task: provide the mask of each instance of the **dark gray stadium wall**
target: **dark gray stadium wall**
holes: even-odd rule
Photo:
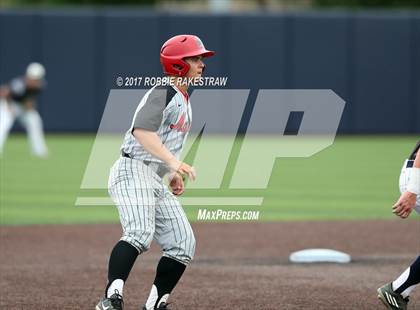
[[[259,89],[331,89],[347,102],[339,129],[339,133],[420,133],[420,13],[407,11],[358,12],[352,11],[318,11],[266,14],[257,13],[239,14],[174,14],[135,10],[88,9],[72,10],[0,11],[0,84],[23,72],[30,61],[39,61],[46,64],[48,87],[40,99],[39,106],[47,131],[80,131],[93,132],[97,130],[110,89],[115,87],[116,76],[160,76],[159,51],[161,44],[172,35],[183,33],[193,33],[203,38],[207,47],[216,50],[216,57],[206,60],[207,67],[206,76],[229,76],[227,88],[243,88],[251,90],[241,129],[244,130]],[[214,118],[224,111],[214,110]]]

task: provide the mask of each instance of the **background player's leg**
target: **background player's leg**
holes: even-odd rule
[[[411,266],[406,270],[392,283],[392,287],[395,292],[402,295],[405,298],[409,296],[411,292],[415,287],[416,285],[420,283],[420,256],[418,256]]]
[[[14,107],[9,106],[5,100],[0,99],[0,154],[2,154],[5,142],[6,142],[9,133],[15,119],[15,115],[11,109]]]
[[[48,155],[48,150],[45,141],[45,137],[44,137],[42,120],[39,114],[36,110],[31,109],[25,111],[22,116],[21,121],[24,127],[26,128],[28,136],[31,149],[33,154],[40,157],[44,157]]]
[[[192,259],[195,251],[195,240],[191,226],[182,207],[177,198],[172,195],[169,191],[165,190],[164,197],[157,202],[156,211],[156,229],[154,238],[163,250],[163,256],[160,261],[157,268],[155,280],[145,306],[147,310],[154,309],[163,302],[167,302],[169,295],[175,287],[184,272],[186,267]]]

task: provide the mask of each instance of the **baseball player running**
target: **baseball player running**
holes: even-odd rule
[[[25,77],[18,77],[14,79],[7,85],[0,86],[0,154],[1,154],[9,133],[15,120],[18,119],[27,132],[32,152],[35,156],[43,157],[47,156],[48,152],[44,137],[42,120],[39,114],[35,108],[35,101],[36,97],[43,88],[45,84],[44,80],[45,74],[45,69],[43,65],[39,63],[31,63],[27,68]]]
[[[400,190],[402,194],[393,207],[393,213],[404,219],[408,217],[414,208],[420,215],[420,142],[419,140],[409,159],[404,162],[400,177]],[[411,266],[404,271],[397,279],[381,287],[377,290],[379,299],[381,300],[388,309],[397,309],[402,310],[407,309],[407,305],[409,300],[409,296],[412,291],[420,282],[420,256],[418,256]]]
[[[134,114],[131,126],[126,133],[121,149],[121,157],[117,159],[110,171],[108,187],[110,195],[117,206],[123,231],[122,237],[112,250],[109,261],[108,280],[104,296],[96,306],[96,310],[123,310],[123,287],[138,255],[148,250],[153,238],[159,245],[164,253],[157,266],[155,279],[143,310],[168,309],[168,298],[193,257],[195,249],[195,240],[192,229],[177,197],[184,192],[183,175],[194,181],[195,177],[194,168],[178,160],[191,125],[191,105],[187,92],[188,86],[179,81],[179,77],[190,78],[201,77],[205,66],[202,58],[215,55],[213,51],[206,50],[200,39],[193,35],[178,35],[165,42],[160,50],[160,59],[164,72],[175,85],[164,87],[154,87],[147,92],[140,102]],[[164,183],[164,178],[168,178],[170,190]]]

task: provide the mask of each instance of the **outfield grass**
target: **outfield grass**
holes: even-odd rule
[[[260,220],[307,220],[360,219],[384,219],[393,218],[389,208],[398,195],[397,181],[402,163],[418,138],[414,136],[366,136],[360,137],[345,136],[337,138],[332,146],[309,158],[277,158],[267,190],[229,190],[225,184],[223,189],[206,191],[198,190],[190,191],[189,196],[259,196],[264,197],[263,205],[256,207],[224,207],[225,210],[260,210]],[[52,154],[46,159],[33,158],[29,153],[25,135],[12,135],[6,145],[5,152],[0,160],[0,220],[2,225],[40,224],[45,223],[93,223],[118,222],[116,209],[109,206],[98,206],[78,207],[74,206],[76,198],[81,195],[80,185],[94,140],[94,135],[47,135],[47,142]],[[185,207],[191,221],[197,218],[198,206]]]

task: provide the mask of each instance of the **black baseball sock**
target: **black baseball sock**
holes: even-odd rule
[[[105,297],[107,294],[107,290],[114,280],[120,279],[126,281],[132,268],[139,253],[135,247],[128,243],[124,241],[119,241],[114,247],[111,253],[109,261],[108,274],[108,284],[105,291]]]
[[[187,266],[173,259],[163,256],[160,260],[157,267],[156,276],[154,281],[154,285],[156,286],[158,293],[158,298],[155,305],[155,309],[158,305],[157,304],[164,295],[170,294],[178,282],[184,272]]]
[[[409,273],[407,280],[400,286],[395,290],[396,293],[400,294],[405,291],[409,287],[420,283],[420,256],[418,256],[414,263],[410,266]]]

